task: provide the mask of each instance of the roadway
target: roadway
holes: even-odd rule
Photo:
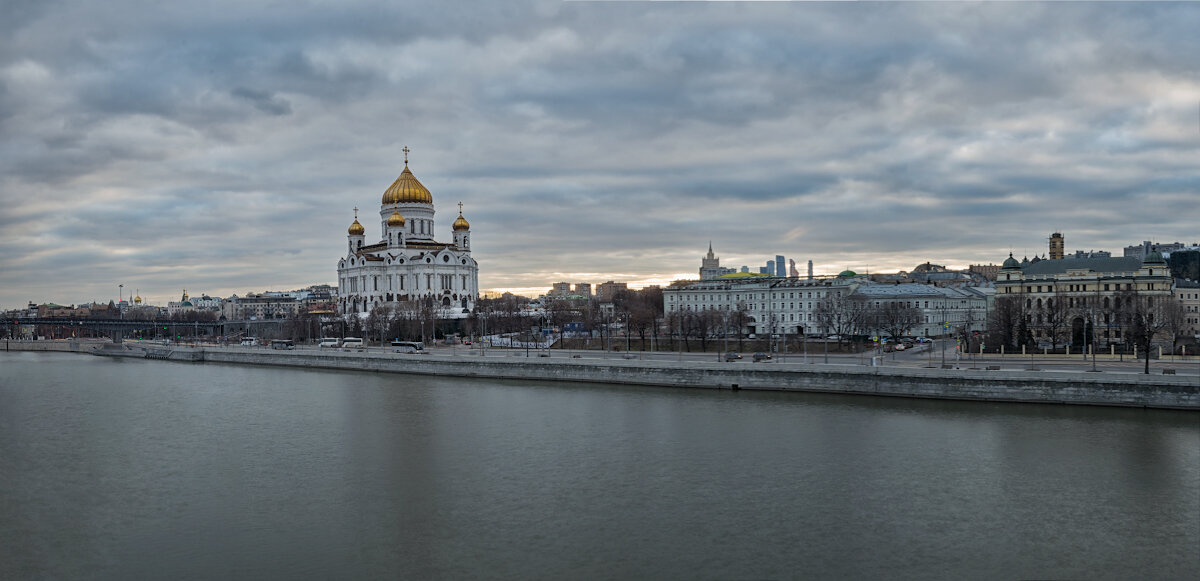
[[[481,347],[477,345],[426,345],[426,355],[396,355],[402,356],[459,357],[517,357],[565,359],[722,362],[731,365],[768,365],[796,367],[811,364],[870,366],[875,356],[877,366],[913,368],[933,367],[940,368],[943,364],[943,354],[939,346],[925,345],[906,350],[889,353],[868,352],[859,354],[825,354],[821,352],[776,354],[768,361],[754,362],[750,352],[742,352],[742,359],[726,363],[721,353],[694,353],[670,351],[640,352],[557,349],[537,349]],[[944,364],[959,369],[998,367],[1002,370],[1023,371],[1033,369],[1054,372],[1090,372],[1094,368],[1091,357],[1054,355],[1007,355],[991,354],[955,357],[953,350],[946,349]],[[1159,374],[1164,369],[1174,369],[1177,375],[1200,376],[1200,357],[1184,358],[1165,356],[1160,360],[1151,359],[1151,374]],[[1144,361],[1099,355],[1094,363],[1096,372],[1135,374],[1143,373]],[[198,347],[237,350],[264,350],[270,346],[221,346],[199,343]],[[314,345],[298,345],[296,351],[342,352],[342,349],[320,349]],[[391,353],[390,347],[375,345],[364,348],[367,353]]]

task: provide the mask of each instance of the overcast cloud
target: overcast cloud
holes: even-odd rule
[[[817,272],[906,270],[926,260],[959,267],[1044,252],[1048,234],[1063,231],[1068,249],[1120,249],[1143,240],[1200,242],[1200,6],[1188,3],[969,3],[303,2],[70,2],[5,0],[0,33],[0,308],[15,308],[30,300],[69,303],[115,298],[118,283],[161,305],[186,289],[220,296],[333,282],[354,206],[360,207],[369,238],[380,236],[377,214],[382,194],[403,168],[402,146],[411,147],[410,167],[435,196],[440,239],[448,239],[458,200],[463,202],[484,289],[547,288],[551,282],[655,281],[695,272],[710,240],[725,266],[760,265],[777,254],[815,263]]]

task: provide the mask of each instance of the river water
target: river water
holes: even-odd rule
[[[1200,414],[1180,411],[954,402],[788,393],[723,392],[585,384],[498,381],[115,359],[56,353],[0,353],[0,579],[834,579],[1195,578],[1200,571]]]

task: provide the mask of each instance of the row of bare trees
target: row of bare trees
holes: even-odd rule
[[[1124,346],[1135,346],[1146,361],[1145,370],[1148,374],[1151,350],[1156,343],[1169,342],[1171,350],[1175,350],[1177,339],[1182,338],[1186,320],[1184,308],[1177,298],[1168,294],[1141,294],[1133,289],[1110,296],[1065,296],[1061,294],[1034,300],[1020,295],[1009,295],[996,298],[989,322],[989,340],[1015,350],[1022,346],[1035,347],[1039,336],[1053,348],[1065,344],[1077,321],[1083,321],[1081,341],[1085,344],[1092,344],[1096,338]]]
[[[815,306],[816,327],[822,332],[839,336],[839,342],[848,341],[850,336],[884,333],[893,338],[906,336],[915,327],[923,322],[922,310],[908,302],[894,301],[874,301],[861,295],[834,292],[828,294]]]

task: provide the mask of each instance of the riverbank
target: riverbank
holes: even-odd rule
[[[795,391],[978,401],[1116,406],[1200,410],[1200,378],[1189,375],[1153,375],[1019,370],[918,368],[809,363],[732,364],[712,361],[648,361],[629,359],[482,357],[477,352],[462,350],[434,355],[411,355],[377,352],[311,351],[277,351],[268,349],[176,347],[130,344],[62,342],[61,350],[110,356],[149,358],[186,362],[206,362],[499,379],[586,382],[709,389]]]

